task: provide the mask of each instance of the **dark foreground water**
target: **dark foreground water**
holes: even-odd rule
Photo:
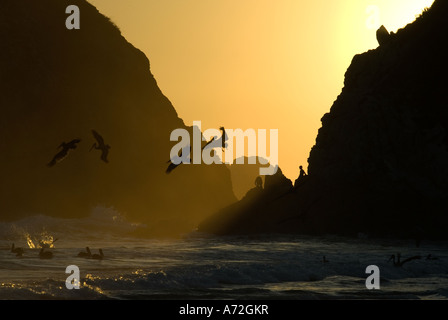
[[[301,237],[276,236],[244,237],[207,237],[193,232],[178,240],[148,240],[125,236],[135,227],[107,211],[101,211],[86,219],[61,220],[42,216],[31,217],[14,223],[0,223],[0,299],[212,299],[439,299],[448,299],[448,243],[425,242],[418,248],[410,241]],[[368,265],[375,265],[380,268],[380,290],[367,290],[365,283],[368,276],[365,272]],[[67,290],[65,283],[67,276],[66,267],[70,265],[76,265],[80,271],[80,289]],[[39,259],[39,240],[49,244],[55,238],[54,248],[49,249],[55,256],[50,260]],[[401,267],[395,267],[388,259],[391,255],[401,253],[402,259],[420,254],[423,259],[410,261]],[[78,252],[85,251],[86,245],[96,254],[101,247],[105,255],[103,260],[86,259],[77,257]],[[26,249],[22,257],[18,257],[9,250],[12,243]],[[437,259],[426,260],[428,254]],[[329,261],[324,264],[323,255]]]

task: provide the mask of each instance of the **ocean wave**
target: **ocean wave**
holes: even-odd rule
[[[324,241],[320,238],[282,238],[276,239],[218,238],[205,238],[191,237],[177,240],[141,239],[121,236],[134,228],[127,220],[113,219],[115,212],[103,211],[84,219],[66,221],[64,226],[57,225],[63,220],[46,217],[30,217],[16,224],[14,228],[22,228],[31,234],[32,230],[27,228],[31,220],[41,222],[49,235],[62,238],[52,250],[54,258],[48,261],[39,260],[38,249],[28,249],[20,259],[8,250],[0,250],[0,299],[176,299],[191,298],[228,299],[247,298],[324,299],[355,298],[370,299],[397,298],[402,299],[447,298],[448,276],[448,257],[445,244],[425,243],[420,249],[400,243],[385,247],[378,243],[332,239]],[[365,288],[366,266],[376,264],[381,270],[381,291],[370,291]],[[80,267],[81,273],[81,290],[68,290],[65,286],[65,267],[74,264]],[[87,245],[95,252],[101,247],[106,255],[102,261],[80,258],[76,255]],[[422,255],[422,259],[410,261],[400,268],[387,261],[390,255],[401,251],[403,257]],[[107,226],[101,231],[94,232],[91,225],[94,221],[103,223]],[[0,240],[0,245],[7,249],[10,241]],[[436,260],[426,260],[423,254],[431,254]],[[24,240],[23,232],[14,235]],[[323,255],[327,257],[329,262],[322,262]],[[0,224],[4,229],[13,225]],[[88,239],[90,232],[96,234]]]
[[[288,278],[292,281],[287,282],[273,275],[268,275],[269,271],[259,274],[257,266],[249,265],[243,268],[232,265],[225,266],[213,265],[205,265],[197,267],[193,266],[169,268],[165,270],[146,271],[139,269],[132,272],[106,275],[88,274],[81,279],[81,288],[77,290],[70,290],[66,289],[63,281],[53,279],[26,281],[10,284],[0,284],[0,299],[143,299],[294,299],[443,299],[448,299],[448,291],[442,287],[447,283],[447,278],[429,287],[426,278],[418,285],[412,286],[414,279],[390,280],[388,285],[380,290],[368,291],[364,285],[364,279],[338,275],[309,280],[306,275],[302,277],[295,273]],[[433,277],[431,281],[436,281]]]
[[[53,247],[54,242],[61,238],[69,239],[104,239],[104,237],[124,236],[129,234],[136,229],[139,225],[128,221],[118,212],[110,208],[96,207],[88,217],[82,218],[70,218],[72,219],[59,218],[43,215],[35,215],[10,222],[0,222],[0,240],[17,241],[25,242],[27,247],[32,248],[49,247]]]

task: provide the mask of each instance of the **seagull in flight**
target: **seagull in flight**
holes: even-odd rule
[[[170,173],[180,165],[184,162],[180,162],[179,164],[174,164],[171,159],[165,163],[169,163],[169,165],[167,169],[166,170],[166,174]],[[221,148],[224,149],[226,148],[226,143],[224,142],[228,140],[224,127],[220,127],[221,132],[222,130],[221,144]],[[216,140],[218,136],[214,136],[201,148],[201,152],[211,144],[216,141],[218,142],[220,140]],[[191,150],[191,146],[184,147],[186,148],[181,149],[178,155],[179,159],[183,159],[183,153],[184,149],[188,151],[189,153],[184,156],[188,156],[192,152]]]
[[[170,173],[180,165],[182,164],[183,154],[184,150],[187,150],[188,153],[185,156],[187,157],[190,153],[191,155],[191,146],[186,146],[185,148],[181,149],[178,155],[178,158],[175,158],[181,160],[178,164],[174,164],[172,160],[171,159],[166,162],[170,164],[166,170],[166,174],[168,174]]]
[[[211,138],[210,141],[209,141],[201,148],[201,152],[202,151],[208,146],[212,143],[214,142],[217,137],[215,136]]]
[[[53,158],[47,165],[48,167],[52,167],[66,158],[72,149],[76,149],[77,145],[82,140],[78,139],[74,139],[68,143],[62,142],[60,146],[57,149],[62,148],[62,150],[56,154]]]
[[[225,129],[224,127],[220,127],[221,132],[222,130],[222,135],[220,139],[217,140],[217,136],[215,136],[202,147],[202,151],[203,150],[212,143],[216,140],[218,142],[221,140],[221,146],[222,150],[226,149],[226,141],[228,140],[228,136],[226,134]]]
[[[222,143],[221,147],[224,152],[224,149],[226,149],[226,141],[228,140],[228,136],[227,135],[224,127],[220,127],[221,132],[222,130],[222,135],[221,139]]]
[[[90,151],[93,149],[100,150],[102,151],[101,160],[102,160],[107,163],[108,163],[108,159],[107,158],[109,150],[111,147],[108,145],[104,143],[104,139],[103,138],[99,133],[94,130],[92,130],[92,133],[97,141],[97,143],[94,143],[91,148]]]

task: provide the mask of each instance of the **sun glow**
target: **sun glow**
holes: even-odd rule
[[[201,120],[205,127],[254,128],[279,129],[279,166],[287,177],[294,180],[299,176],[299,165],[307,166],[307,160],[321,124],[320,119],[328,111],[343,87],[344,75],[354,55],[362,53],[377,47],[376,30],[382,25],[394,32],[412,22],[426,7],[430,7],[434,0],[316,0],[312,1],[296,0],[242,0],[238,1],[178,0],[157,1],[139,0],[88,0],[116,23],[129,41],[148,55],[151,62],[151,70],[163,92],[170,100],[185,123],[191,125],[193,121]],[[372,12],[379,15],[372,19]]]
[[[384,9],[381,10],[382,14],[381,15],[382,24],[385,25],[388,30],[395,32],[399,29],[414,21],[417,16],[421,14],[424,8],[429,8],[435,0],[396,0],[394,1],[381,1],[381,5]]]

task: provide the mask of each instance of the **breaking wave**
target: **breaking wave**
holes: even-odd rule
[[[138,227],[138,224],[128,222],[121,214],[112,209],[98,207],[93,210],[90,216],[83,218],[76,218],[68,219],[52,217],[44,215],[37,215],[31,216],[12,222],[0,222],[0,240],[12,240],[19,241],[24,240],[29,248],[42,248],[40,247],[52,248],[61,237],[67,240],[86,239],[123,236],[128,235]]]

